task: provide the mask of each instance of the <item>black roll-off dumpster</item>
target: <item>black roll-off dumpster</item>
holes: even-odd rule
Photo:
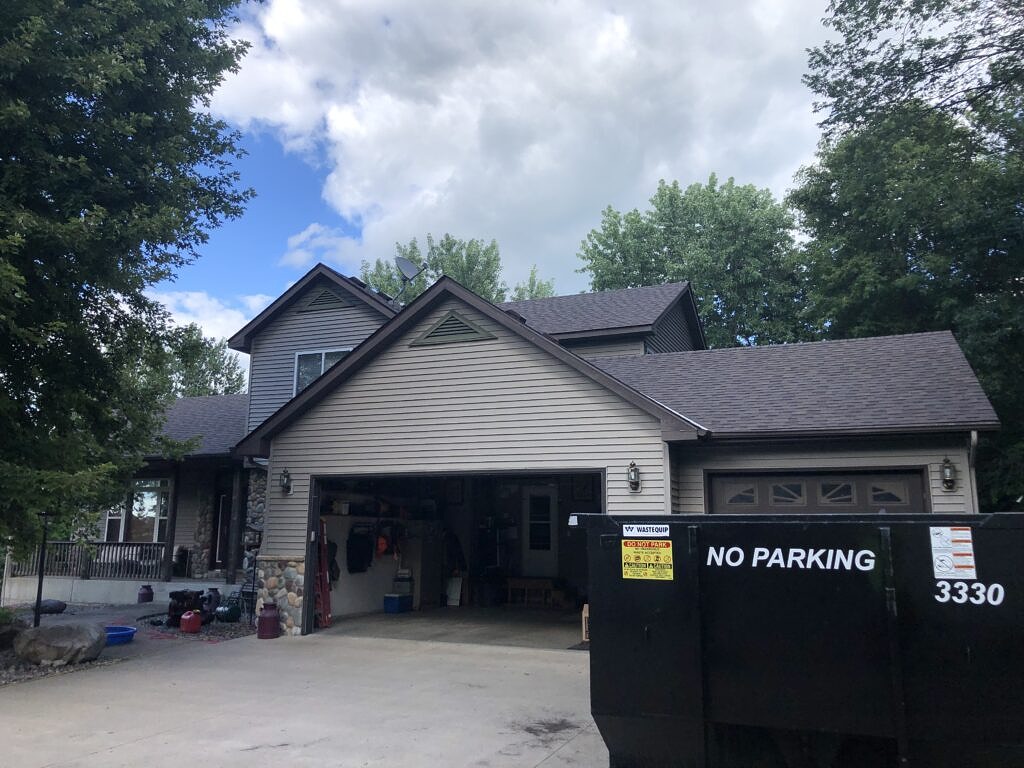
[[[1022,768],[1024,754],[1024,514],[922,515],[629,517],[583,514],[570,521],[586,529],[588,542],[592,713],[610,752],[612,768],[898,768]]]

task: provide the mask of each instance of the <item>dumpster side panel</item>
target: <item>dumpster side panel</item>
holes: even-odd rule
[[[591,686],[592,712],[617,766],[678,766],[682,768],[704,768],[704,729],[699,618],[697,609],[698,573],[692,562],[678,563],[691,544],[685,526],[672,526],[672,536],[656,540],[671,542],[677,564],[670,580],[623,579],[623,538],[619,526],[609,518],[596,521],[588,529],[588,553],[590,578]]]
[[[1021,567],[1024,539],[1018,516],[1000,518],[965,520],[954,526],[903,526],[896,528],[894,540],[900,621],[900,645],[907,703],[907,729],[912,740],[932,743],[926,750],[932,752],[936,742],[957,741],[975,745],[947,754],[952,764],[966,765],[967,755],[984,743],[1020,744],[1024,727],[1024,571]],[[945,549],[932,547],[932,534],[947,535],[970,541],[973,559],[960,552],[962,561],[974,560],[975,570],[964,569],[968,578],[937,579],[935,559],[943,556]],[[1016,747],[1008,764],[1024,765],[1024,751]],[[992,752],[991,745],[981,751]]]
[[[1024,756],[1024,515],[904,515],[587,518],[591,587],[591,689],[593,714],[617,767],[728,768],[1020,768]],[[639,579],[624,566],[626,525],[663,524],[675,560],[672,578]]]
[[[892,696],[882,552],[877,527],[774,524],[705,525],[701,532],[704,666],[707,690],[707,718],[717,722],[799,730],[826,731],[892,737]]]

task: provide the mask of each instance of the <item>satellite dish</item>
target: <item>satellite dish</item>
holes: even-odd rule
[[[405,281],[410,281],[416,278],[424,270],[418,267],[410,260],[401,256],[395,256],[395,262],[396,266],[402,274]]]

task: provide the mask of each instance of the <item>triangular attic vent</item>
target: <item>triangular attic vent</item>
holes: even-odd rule
[[[323,289],[318,292],[314,291],[311,297],[302,308],[302,311],[310,311],[323,310],[343,307],[348,304],[343,298],[333,291],[329,289]]]
[[[418,338],[412,342],[410,346],[427,345],[460,342],[496,338],[493,334],[486,331],[454,311],[450,311]]]

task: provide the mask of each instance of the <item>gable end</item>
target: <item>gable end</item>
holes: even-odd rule
[[[311,296],[297,311],[305,312],[334,309],[349,306],[349,302],[332,289],[328,288],[324,288],[317,292],[313,292]]]
[[[495,336],[453,310],[449,310],[445,315],[418,338],[410,342],[410,346],[421,346],[482,340],[496,338]]]

